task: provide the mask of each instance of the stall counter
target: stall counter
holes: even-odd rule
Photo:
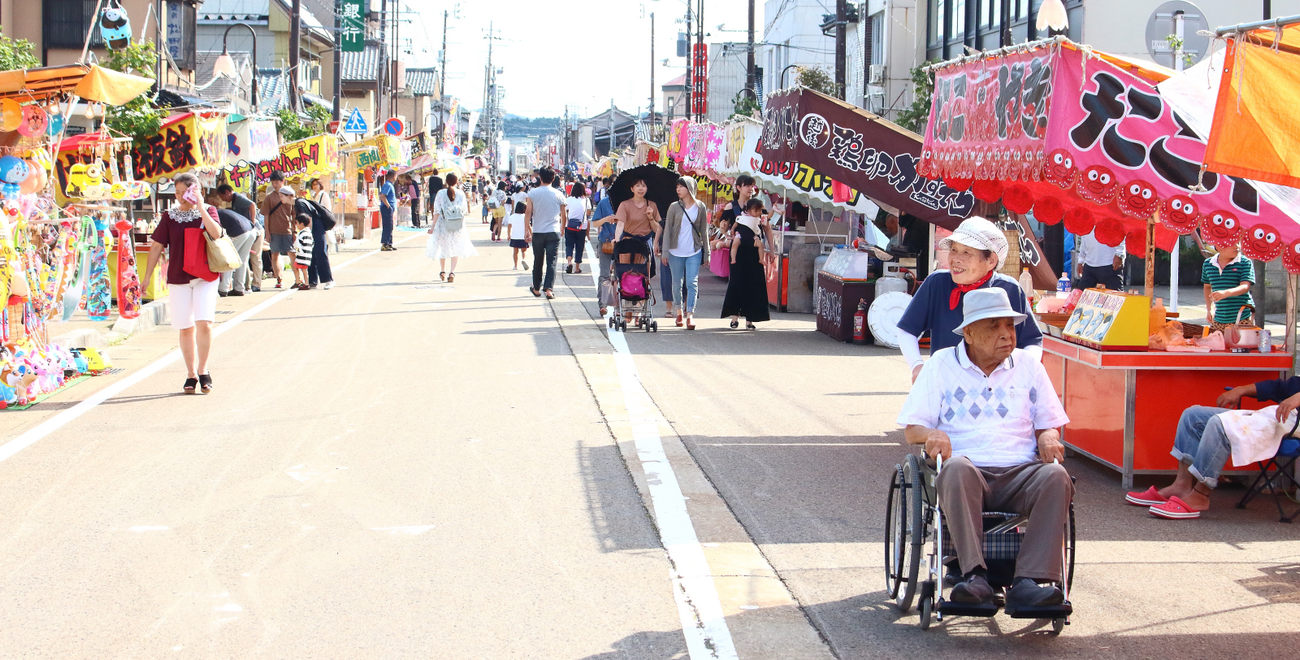
[[[1102,351],[1078,345],[1053,336],[1044,336],[1043,363],[1071,421],[1061,432],[1064,445],[1120,472],[1124,488],[1131,488],[1135,474],[1174,474],[1178,465],[1170,453],[1181,411],[1193,405],[1213,405],[1225,388],[1284,377],[1293,360],[1288,352],[1257,353],[1177,353],[1150,351]],[[1246,398],[1242,407],[1257,408],[1265,405]]]

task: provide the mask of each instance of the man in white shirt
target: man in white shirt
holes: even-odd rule
[[[563,214],[566,206],[563,192],[551,186],[555,179],[555,172],[549,169],[542,169],[539,174],[541,185],[529,192],[525,201],[526,207],[525,216],[526,240],[531,243],[534,250],[533,281],[529,291],[539,298],[544,293],[548,299],[554,298],[553,287]],[[543,265],[546,271],[543,277]]]
[[[963,336],[964,342],[937,352],[923,367],[897,420],[910,444],[924,444],[927,457],[942,456],[944,460],[936,484],[939,504],[957,553],[963,580],[949,594],[953,603],[992,604],[995,595],[988,581],[982,546],[984,510],[1017,512],[1030,518],[1016,564],[1016,573],[1005,600],[1008,615],[1020,608],[1059,605],[1064,601],[1060,588],[1039,582],[1063,582],[1062,547],[1074,487],[1066,470],[1058,463],[1065,455],[1058,428],[1069,422],[1044,367],[1016,347],[1016,326],[1027,317],[1012,310],[1006,291],[993,287],[965,294],[963,324],[953,331]]]
[[[1123,290],[1123,282],[1122,273],[1125,242],[1121,241],[1117,247],[1110,247],[1097,240],[1094,232],[1078,238],[1078,249],[1081,266],[1081,275],[1075,287],[1083,289],[1096,287],[1101,285],[1110,290]]]

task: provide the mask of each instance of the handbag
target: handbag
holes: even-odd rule
[[[618,293],[613,281],[610,277],[601,282],[600,299],[600,305],[604,307],[618,307]]]
[[[183,271],[192,277],[201,279],[210,282],[215,280],[219,277],[218,273],[213,271],[209,265],[208,248],[208,243],[197,234],[201,233],[206,234],[206,229],[200,228],[186,228],[184,232],[185,238],[183,257]]]
[[[206,230],[202,231],[206,246],[208,269],[215,273],[222,273],[232,271],[243,265],[243,261],[235,247],[232,240],[223,229],[221,235],[214,240]]]

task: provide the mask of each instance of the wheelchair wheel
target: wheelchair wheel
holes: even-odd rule
[[[1075,518],[1075,511],[1073,502],[1071,502],[1069,509],[1068,527],[1066,538],[1065,559],[1066,581],[1066,590],[1067,594],[1072,588],[1075,565],[1076,531]]]
[[[930,626],[932,618],[933,597],[922,597],[919,606],[919,620],[918,625],[921,630],[927,630]]]
[[[1051,634],[1055,636],[1059,635],[1063,630],[1066,623],[1066,619],[1062,618],[1057,618],[1052,620]]]
[[[897,467],[890,494],[889,508],[887,514],[886,566],[889,580],[888,588],[900,611],[906,613],[910,610],[918,588],[918,575],[923,547],[926,536],[922,480],[924,476],[916,456],[910,454],[901,465]]]

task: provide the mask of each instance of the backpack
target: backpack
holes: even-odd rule
[[[323,231],[332,231],[336,225],[336,220],[331,212],[315,201],[303,198],[297,198],[295,202],[295,213],[306,213],[312,217],[313,227],[319,226],[323,228]]]
[[[639,300],[647,298],[647,277],[642,273],[634,271],[625,271],[619,279],[620,295],[626,299]]]

